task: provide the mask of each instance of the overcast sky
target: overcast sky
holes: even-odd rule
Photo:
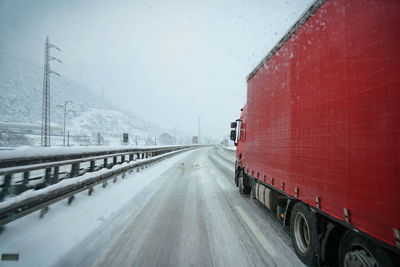
[[[127,109],[144,118],[152,121],[163,127],[176,128],[193,133],[197,133],[197,117],[201,117],[202,133],[215,138],[223,138],[229,131],[229,122],[239,117],[240,111],[246,100],[246,77],[311,3],[313,0],[249,0],[245,1],[233,0],[173,0],[169,1],[155,0],[57,0],[0,0],[0,42],[10,42],[15,45],[10,53],[29,58],[39,64],[43,64],[43,48],[45,36],[49,35],[51,41],[63,50],[56,55],[65,62],[56,69],[65,77],[72,79],[85,85],[101,94],[103,90],[106,97],[123,109]]]

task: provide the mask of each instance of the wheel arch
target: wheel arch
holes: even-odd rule
[[[242,166],[241,162],[236,160],[235,163],[235,184],[237,188],[239,186],[238,182],[238,178],[241,170],[242,171],[244,172],[244,168]]]

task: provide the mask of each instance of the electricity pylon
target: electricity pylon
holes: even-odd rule
[[[42,110],[42,114],[41,137],[41,146],[46,146],[46,147],[51,145],[50,138],[50,133],[51,135],[50,128],[50,74],[55,74],[61,77],[61,75],[55,72],[50,69],[50,61],[55,60],[62,64],[60,60],[54,57],[50,56],[50,48],[54,48],[60,51],[62,50],[49,42],[49,38],[47,36],[45,44],[44,67],[44,76],[43,89]]]

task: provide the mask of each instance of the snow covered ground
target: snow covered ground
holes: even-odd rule
[[[231,146],[227,147],[224,147],[224,149],[234,151],[236,151],[236,147],[234,145],[233,147]]]
[[[50,207],[49,212],[40,220],[38,211],[22,218],[6,225],[4,232],[0,236],[0,253],[19,253],[19,262],[1,262],[1,266],[52,266],[64,255],[83,240],[94,231],[105,221],[113,217],[115,213],[119,210],[137,194],[142,191],[151,192],[152,183],[159,178],[167,170],[174,167],[180,160],[194,151],[188,151],[168,159],[138,173],[134,173],[127,175],[124,179],[119,178],[115,184],[109,183],[107,187],[103,189],[101,185],[94,187],[94,192],[92,196],[88,196],[86,191],[75,195],[75,199],[69,207],[66,200],[56,203]],[[136,208],[139,209],[146,201],[150,194],[148,194],[137,203]]]

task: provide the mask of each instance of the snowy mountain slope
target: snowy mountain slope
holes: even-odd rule
[[[130,113],[126,113],[116,110],[94,108],[90,108],[70,120],[68,127],[72,129],[79,129],[80,134],[100,133],[112,136],[116,135],[119,136],[124,132],[141,136],[153,135],[158,134],[161,130],[150,122],[146,122],[137,118]]]
[[[76,82],[64,77],[51,76],[51,122],[62,126],[63,122],[63,112],[55,106],[63,104],[65,100],[74,102],[70,106],[75,112],[69,116],[67,126],[72,134],[80,134],[91,135],[100,132],[104,135],[121,135],[122,132],[127,132],[144,136],[159,134],[163,131],[159,127],[136,116],[129,112],[123,112],[116,106],[108,102],[100,96],[88,88]],[[41,66],[31,62],[27,59],[20,60],[0,53],[0,122],[27,123],[35,123],[40,124],[41,120],[42,94],[43,72]]]
[[[1,95],[0,104],[0,120],[10,122],[23,122],[32,123],[41,121],[42,90],[43,82],[43,72],[40,66],[33,63],[26,62],[22,62],[17,59],[0,54],[0,89]],[[70,80],[64,77],[58,77],[54,76],[51,80],[51,110],[54,117],[51,119],[58,120],[62,113],[56,107],[57,104],[62,104],[66,100],[74,101],[74,107],[78,112],[83,111],[88,107],[106,108],[110,109],[115,108],[89,89],[78,83]]]

